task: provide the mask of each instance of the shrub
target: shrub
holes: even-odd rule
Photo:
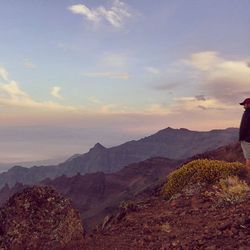
[[[178,169],[169,174],[166,184],[163,186],[162,193],[167,199],[172,197],[175,194],[181,191],[186,186],[190,184],[205,183],[210,184],[218,182],[221,178],[225,178],[231,175],[242,175],[245,171],[245,166],[238,162],[229,163],[229,162],[214,160],[203,159],[199,159],[190,162],[184,165]]]
[[[225,179],[221,179],[217,185],[215,187],[216,191],[215,192],[215,197],[217,198],[217,202],[219,206],[222,206],[230,204],[234,204],[243,201],[246,195],[250,190],[250,189],[246,182],[242,180],[241,180],[236,176],[230,176]]]

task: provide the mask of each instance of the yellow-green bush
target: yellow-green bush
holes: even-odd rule
[[[167,198],[171,198],[175,194],[181,191],[185,186],[189,184],[204,183],[214,183],[218,181],[222,178],[225,178],[231,175],[242,175],[245,171],[245,166],[238,162],[229,163],[229,162],[214,160],[203,159],[199,159],[190,162],[184,165],[178,169],[169,174],[167,181],[162,190],[162,194]]]

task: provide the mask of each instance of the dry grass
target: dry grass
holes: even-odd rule
[[[217,200],[218,205],[223,206],[229,204],[234,204],[243,201],[246,196],[246,195],[250,190],[250,188],[245,181],[239,179],[239,177],[235,176],[230,176],[224,179],[221,179],[217,185],[215,185],[215,196]]]

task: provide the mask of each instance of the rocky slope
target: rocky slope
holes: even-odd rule
[[[155,134],[136,141],[131,141],[115,147],[107,148],[98,143],[86,153],[81,155],[76,155],[64,162],[55,166],[44,166],[28,168],[17,166],[10,169],[6,172],[0,174],[0,187],[3,187],[7,183],[12,187],[17,181],[26,184],[34,184],[46,178],[54,178],[64,174],[67,176],[72,176],[78,173],[91,173],[101,171],[106,173],[115,172],[119,170],[123,167],[129,164],[142,161],[152,157],[164,157],[172,159],[185,159],[194,155],[208,151],[230,143],[236,142],[238,138],[238,129],[234,128],[230,128],[223,130],[214,130],[207,132],[202,132],[192,131],[185,129],[177,129],[167,128],[160,131]]]
[[[28,188],[10,198],[8,202],[0,209],[0,249],[6,250],[13,249],[31,249],[29,250],[38,249],[44,250],[51,249],[82,249],[82,245],[84,240],[83,235],[83,228],[79,214],[72,206],[70,200],[64,198],[51,188],[47,187],[31,187],[33,188]]]
[[[199,250],[232,249],[249,249],[250,241],[250,195],[249,192],[245,200],[233,205],[228,205],[223,207],[217,206],[216,202],[206,194],[212,187],[207,186],[190,193],[183,193],[179,196],[171,200],[166,201],[161,196],[156,196],[144,201],[132,204],[123,209],[114,217],[107,219],[97,231],[86,238],[85,249],[108,250],[148,249],[152,250],[165,249],[195,249]]]
[[[234,143],[224,146],[222,146],[214,150],[210,151],[200,154],[194,156],[188,159],[188,161],[195,159],[197,159],[204,158],[202,159],[208,158],[206,159],[222,160],[230,162],[239,161],[237,162],[245,163],[245,161],[242,150],[240,144],[241,143]]]

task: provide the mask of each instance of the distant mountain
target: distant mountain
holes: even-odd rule
[[[165,158],[157,157],[141,162],[132,164],[115,173],[106,174],[102,172],[82,175],[78,174],[72,177],[68,177],[64,175],[53,180],[47,179],[38,184],[52,187],[62,194],[71,199],[76,207],[80,212],[84,221],[84,227],[91,228],[98,223],[108,214],[118,211],[118,208],[121,201],[132,199],[146,192],[146,193],[156,185],[165,181],[167,174],[178,166],[182,162],[178,160],[172,160]],[[10,188],[7,184],[0,190],[0,204],[3,204],[9,197],[18,192],[20,192],[28,186],[18,183],[14,187]]]
[[[78,173],[92,173],[100,171],[107,173],[111,173],[120,170],[122,167],[132,163],[140,162],[151,157],[164,157],[172,159],[185,159],[197,154],[212,150],[224,145],[236,142],[238,139],[238,128],[230,128],[222,130],[213,130],[206,132],[191,131],[183,128],[179,129],[175,129],[168,127],[152,135],[136,141],[130,141],[115,147],[107,148],[98,143],[86,153],[81,155],[75,155],[66,161],[60,164],[52,166],[45,166],[26,168],[20,166],[16,166],[8,170],[7,172],[0,174],[0,187],[3,187],[7,183],[12,187],[17,181],[26,184],[34,184],[46,178],[54,178],[63,175],[72,176]]]
[[[0,173],[8,170],[9,169],[14,166],[20,166],[29,168],[30,167],[34,166],[49,165],[55,165],[60,163],[66,159],[66,157],[62,157],[60,158],[50,159],[38,161],[29,161],[25,162],[5,163],[1,163],[0,161]]]

